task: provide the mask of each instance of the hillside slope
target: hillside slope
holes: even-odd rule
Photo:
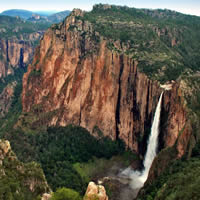
[[[35,163],[28,163],[24,164],[19,161],[11,149],[10,144],[9,142],[4,140],[0,140],[0,199],[5,200],[5,199],[16,200],[18,199],[23,200],[31,200],[35,199],[39,196],[41,196],[45,193],[50,191],[50,189],[46,182],[43,172],[39,165]]]
[[[141,190],[137,200],[161,200],[174,199],[172,200],[179,199],[185,200],[194,199],[199,199],[200,197],[200,184],[199,186],[200,180],[200,174],[199,170],[200,166],[200,159],[198,158],[193,158],[187,161],[180,161],[180,160],[173,163],[161,174],[161,176],[156,179],[151,185],[147,185]]]

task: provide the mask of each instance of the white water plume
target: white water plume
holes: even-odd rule
[[[144,164],[144,170],[142,171],[133,171],[130,167],[124,170],[121,175],[127,177],[131,179],[131,186],[134,190],[139,191],[140,188],[143,187],[144,184],[147,179],[150,168],[154,159],[155,158],[158,144],[159,129],[160,119],[161,105],[162,97],[163,93],[162,93],[159,99],[159,101],[157,105],[156,110],[154,117],[153,124],[152,124],[150,137],[148,141],[147,151],[145,157],[143,164]]]

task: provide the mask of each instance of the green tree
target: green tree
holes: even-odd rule
[[[71,189],[67,188],[62,188],[58,189],[55,193],[53,193],[51,200],[81,200],[81,198],[78,192],[75,191]]]

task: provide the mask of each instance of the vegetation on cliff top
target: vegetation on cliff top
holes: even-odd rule
[[[89,21],[94,25],[95,30],[99,32],[103,36],[109,39],[111,44],[108,46],[114,50],[118,50],[129,55],[135,60],[139,61],[139,69],[150,77],[163,82],[170,80],[176,80],[184,72],[190,70],[191,74],[199,70],[200,62],[200,40],[199,36],[200,32],[200,17],[185,15],[177,12],[166,10],[149,10],[115,6],[100,5],[95,5],[91,12],[87,12],[82,19]],[[120,46],[116,46],[115,41],[119,41],[123,42]]]

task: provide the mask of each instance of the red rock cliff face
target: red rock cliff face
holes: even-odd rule
[[[12,73],[14,68],[21,67],[22,67],[30,63],[31,59],[33,58],[34,48],[33,42],[40,39],[43,33],[41,32],[37,32],[39,33],[33,33],[28,36],[28,38],[24,39],[22,36],[21,40],[15,38],[6,40],[2,39],[0,39],[0,78],[3,77],[4,77]]]
[[[171,147],[175,145],[179,157],[183,156],[183,155],[187,149],[188,143],[190,139],[191,133],[192,133],[190,123],[187,117],[187,110],[181,90],[181,86],[178,84],[174,84],[174,85],[171,91],[167,91],[164,93],[163,104],[163,111],[161,114],[161,126],[163,129],[161,130],[161,134],[162,140],[164,145],[163,148],[167,147]]]
[[[159,177],[162,172],[167,168],[170,163],[178,158],[181,158],[185,153],[189,153],[189,143],[193,136],[192,135],[191,123],[188,119],[187,109],[181,90],[181,85],[175,82],[171,91],[165,91],[163,96],[161,116],[160,139],[159,144],[160,142],[160,150],[162,149],[154,160],[149,173],[147,182],[144,185],[148,185],[152,183],[152,181]]]
[[[59,125],[64,126],[72,123],[87,128],[94,136],[97,127],[106,135],[113,139],[122,138],[128,147],[138,152],[143,152],[147,135],[145,131],[150,129],[156,105],[159,97],[162,90],[157,82],[148,79],[147,76],[139,72],[137,68],[137,63],[122,53],[118,53],[108,48],[108,41],[94,31],[92,25],[88,22],[84,22],[75,17],[84,14],[80,10],[76,10],[62,23],[53,27],[46,32],[40,43],[40,47],[37,50],[33,62],[28,68],[28,72],[24,75],[22,101],[24,112],[37,112],[39,118],[43,114],[49,118],[44,123],[49,126],[52,125]],[[177,134],[177,130],[170,132],[170,135]],[[166,96],[166,101],[170,102],[170,95]],[[123,46],[120,42],[116,42],[116,45]],[[170,107],[166,107],[166,109],[169,114]]]

